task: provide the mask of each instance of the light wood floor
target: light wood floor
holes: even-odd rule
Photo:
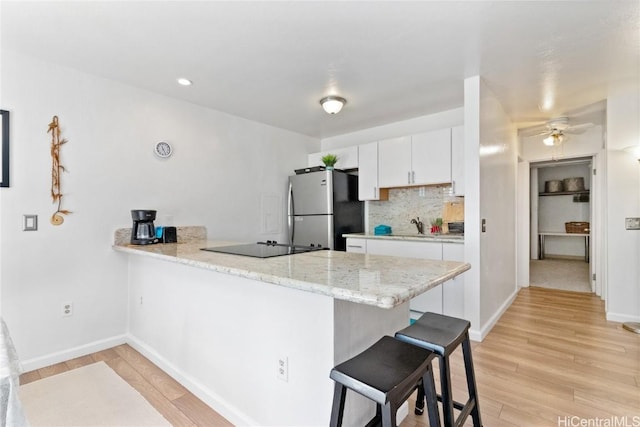
[[[472,343],[474,363],[478,386],[481,414],[484,426],[578,426],[630,425],[640,422],[640,335],[623,330],[620,323],[605,321],[604,304],[598,297],[590,294],[531,287],[521,289],[517,298],[482,343]],[[467,395],[461,352],[457,351],[452,360],[454,395],[457,400],[466,401]],[[409,416],[400,427],[426,426],[426,420],[410,412]],[[591,420],[627,416],[627,424],[597,424]],[[559,417],[563,420],[567,417],[579,417],[559,424]],[[473,424],[468,420],[465,426]]]
[[[233,426],[229,422],[209,407],[134,349],[126,344],[96,353],[23,374],[20,379],[22,385],[43,378],[103,360],[108,365],[134,388],[174,426]]]
[[[627,416],[628,425],[634,425],[634,416],[640,417],[640,336],[623,330],[620,323],[607,322],[604,317],[604,304],[594,295],[532,287],[522,289],[515,301],[482,343],[472,343],[483,423],[485,427],[515,426],[626,425],[622,424],[586,424],[590,420]],[[134,387],[166,418],[175,426],[226,426],[230,424],[149,361],[126,344],[111,349],[24,374],[20,379],[24,383],[103,360]],[[458,400],[466,400],[466,386],[461,354],[457,351],[452,358],[454,396]],[[426,427],[426,418],[414,416],[412,410],[400,427]],[[558,422],[565,417],[578,417],[564,423]],[[574,424],[584,418],[585,424]],[[437,361],[434,369],[437,375]]]

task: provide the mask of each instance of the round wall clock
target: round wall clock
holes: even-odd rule
[[[166,142],[162,141],[157,143],[156,143],[154,148],[154,152],[158,157],[163,158],[167,158],[171,156],[173,151],[171,145]]]

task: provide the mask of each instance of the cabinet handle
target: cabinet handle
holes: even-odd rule
[[[411,173],[412,179],[412,183],[415,183],[415,171],[412,171]]]
[[[374,186],[373,189],[374,198],[377,199],[379,198],[378,189],[378,188]]]
[[[408,171],[408,184],[411,184],[411,173],[412,172]]]
[[[362,248],[362,246],[360,245],[347,245],[347,247],[352,248]]]
[[[455,189],[456,184],[455,180],[452,180],[452,192],[454,196],[456,192]]]

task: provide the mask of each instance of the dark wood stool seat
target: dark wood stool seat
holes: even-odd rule
[[[435,356],[432,351],[400,341],[388,336],[384,336],[372,346],[350,359],[338,365],[331,370],[330,376],[335,382],[334,395],[330,425],[341,427],[347,388],[352,390],[368,398],[377,404],[376,414],[368,425],[374,425],[381,420],[383,427],[396,427],[396,411],[418,386],[422,384],[427,400],[430,427],[440,426],[433,373],[431,367],[431,361]]]
[[[474,427],[482,427],[470,342],[468,332],[471,323],[463,319],[428,312],[424,314],[410,326],[396,333],[395,337],[400,340],[433,351],[437,356],[439,361],[441,386],[438,398],[443,404],[443,419],[445,427],[455,427],[463,425],[467,417],[471,414]],[[451,375],[449,357],[454,350],[462,344],[469,398],[467,402],[463,404],[453,400],[451,385]],[[419,387],[415,413],[421,415],[424,405],[424,394]],[[454,417],[453,408],[461,411],[458,417]]]

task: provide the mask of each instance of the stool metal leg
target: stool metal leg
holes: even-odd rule
[[[473,364],[470,342],[468,332],[462,343],[462,347],[464,359],[467,382],[468,387],[469,399],[474,401],[471,413],[474,427],[482,427],[481,417],[480,414],[477,389]]]
[[[335,383],[334,390],[334,394],[330,422],[330,427],[338,427],[342,426],[344,408],[345,404],[346,392],[346,387],[339,383]]]
[[[437,395],[435,387],[435,383],[432,369],[430,368],[423,376],[422,384],[418,387],[419,393],[421,389],[424,396],[425,394],[426,396],[427,407],[430,427],[440,427],[440,419],[439,415]]]

